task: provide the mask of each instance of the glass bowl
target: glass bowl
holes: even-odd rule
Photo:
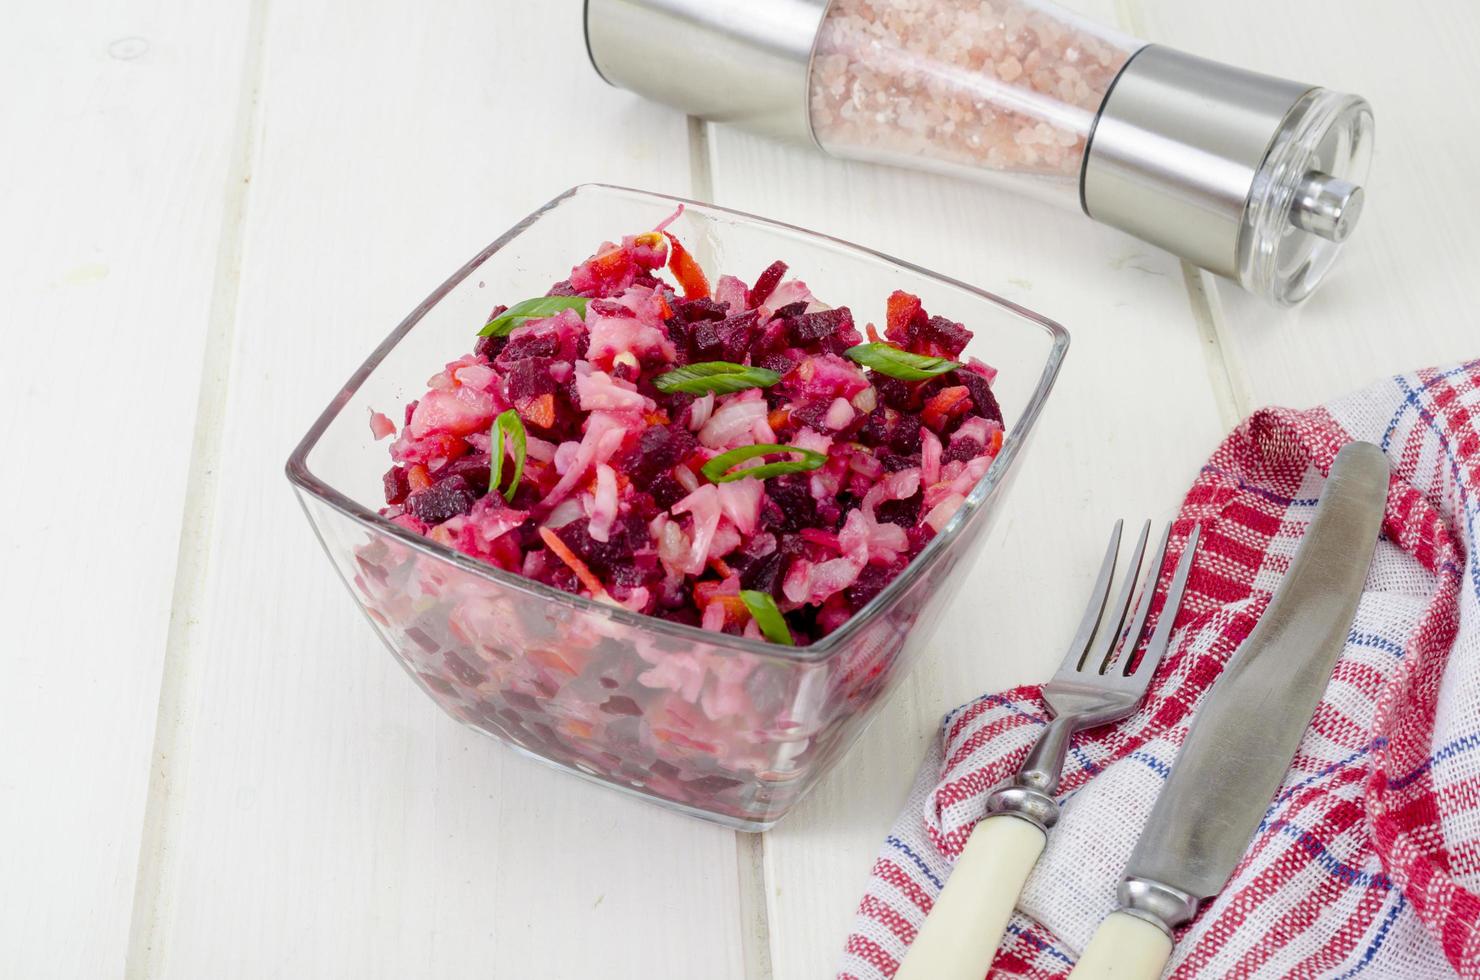
[[[788,812],[846,751],[921,650],[960,585],[954,570],[975,557],[1052,386],[1069,342],[1062,327],[994,295],[859,246],[754,216],[663,195],[599,185],[572,188],[529,216],[460,268],[397,326],[344,385],[293,452],[286,471],[325,550],[383,642],[420,687],[452,717],[546,763],[684,812],[749,832],[767,829]],[[368,422],[372,409],[398,418],[401,406],[424,391],[424,379],[472,348],[475,332],[495,303],[543,293],[601,241],[651,228],[681,204],[686,208],[671,229],[711,274],[726,271],[749,277],[780,257],[826,302],[850,306],[861,322],[882,320],[886,298],[895,288],[917,293],[929,310],[962,322],[976,334],[968,351],[1000,369],[994,386],[1008,428],[1002,451],[956,515],[906,571],[839,629],[809,647],[785,647],[668,622],[569,594],[488,565],[393,524],[377,513],[388,450],[374,440]]]

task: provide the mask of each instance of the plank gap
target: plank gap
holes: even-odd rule
[[[691,193],[695,199],[707,202],[714,202],[714,186],[708,123],[694,115],[687,118],[690,156]]]
[[[257,144],[268,0],[252,0],[249,9],[235,139],[224,190],[225,207],[220,231],[195,422],[158,703],[144,819],[139,845],[125,969],[128,980],[157,976],[160,897],[170,840],[174,774],[180,772],[190,663],[209,565],[242,266],[242,255],[253,160]]]
[[[1181,267],[1191,309],[1205,357],[1211,389],[1215,398],[1219,414],[1226,428],[1232,429],[1252,411],[1250,390],[1225,339],[1226,324],[1210,273],[1183,261]]]
[[[741,943],[745,980],[773,980],[770,931],[769,926],[769,902],[765,870],[765,835],[736,831],[737,874],[741,923]]]

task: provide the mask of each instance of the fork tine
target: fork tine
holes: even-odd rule
[[[1100,633],[1090,652],[1087,663],[1096,666],[1096,672],[1102,675],[1106,672],[1113,657],[1130,606],[1149,536],[1150,524],[1148,519],[1143,524],[1138,540],[1127,566],[1121,589],[1112,612],[1112,619]]]
[[[1121,640],[1120,651],[1121,655],[1117,664],[1122,675],[1130,675],[1134,652],[1144,629],[1150,606],[1164,561],[1171,531],[1170,522],[1165,530],[1157,551],[1147,568],[1147,572],[1130,626],[1124,632]]]
[[[1173,627],[1178,614],[1200,539],[1200,525],[1196,525],[1190,535],[1168,588],[1167,597],[1156,628],[1145,652],[1133,675],[1143,685],[1149,680],[1167,651]],[[1154,581],[1150,585],[1154,590]]]
[[[1119,549],[1124,520],[1116,520],[1108,546],[1090,598],[1077,631],[1060,668],[1061,672],[1076,671],[1082,669],[1090,642],[1102,616],[1108,596]]]

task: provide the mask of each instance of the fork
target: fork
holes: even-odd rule
[[[1117,520],[1088,605],[1065,658],[1041,694],[1052,718],[1012,780],[989,797],[986,816],[976,825],[940,895],[895,975],[895,980],[980,980],[987,973],[1021,890],[1046,844],[1047,832],[1058,820],[1059,808],[1054,798],[1071,737],[1077,732],[1129,716],[1142,701],[1150,680],[1167,650],[1198,543],[1201,528],[1194,528],[1174,573],[1157,626],[1140,661],[1132,659],[1147,618],[1172,529],[1168,524],[1128,626],[1126,620],[1152,523],[1145,521],[1109,619],[1102,628],[1124,524]]]

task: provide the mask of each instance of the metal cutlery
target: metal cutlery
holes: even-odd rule
[[[1120,908],[1103,922],[1071,974],[1072,980],[1152,980],[1160,976],[1173,950],[1172,930],[1194,918],[1201,903],[1221,891],[1245,852],[1289,766],[1327,686],[1354,619],[1383,518],[1389,481],[1389,464],[1380,449],[1368,443],[1352,443],[1338,454],[1310,525],[1285,576],[1255,628],[1206,697],[1128,863],[1118,890]]]
[[[1137,606],[1127,625],[1134,588],[1148,542],[1150,521],[1143,525],[1118,597],[1106,622],[1105,615],[1124,525],[1117,520],[1087,608],[1063,662],[1041,694],[1053,717],[1012,781],[989,798],[988,815],[976,825],[945,886],[895,975],[895,980],[978,980],[986,974],[1022,887],[1045,846],[1047,832],[1059,816],[1054,798],[1070,739],[1078,731],[1124,718],[1135,710],[1167,648],[1198,543],[1199,529],[1194,529],[1174,573],[1157,626],[1140,661],[1132,659],[1146,622],[1171,533],[1169,524],[1148,572]]]

